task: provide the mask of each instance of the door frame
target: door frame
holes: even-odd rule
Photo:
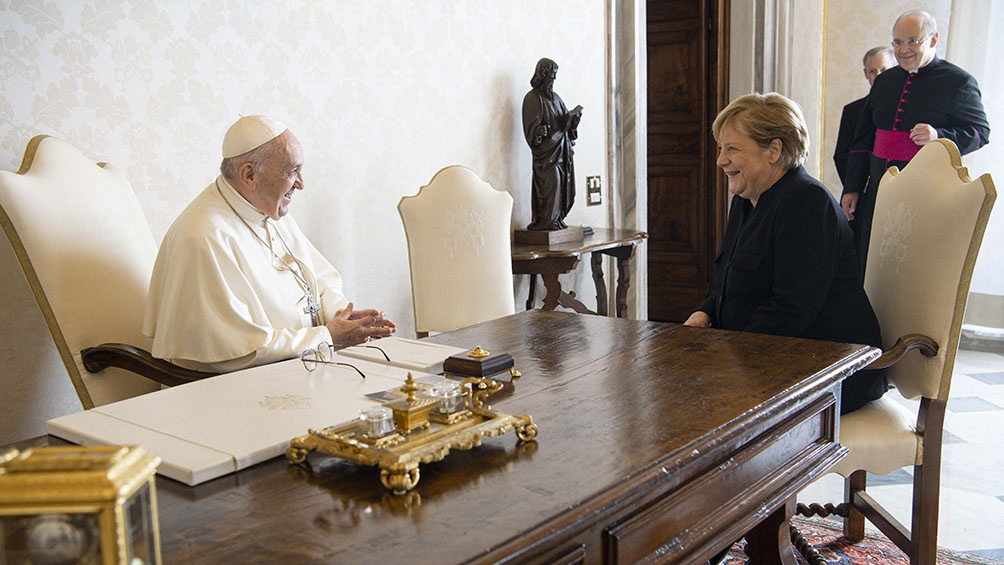
[[[606,0],[607,25],[606,56],[607,169],[611,188],[611,203],[608,209],[609,227],[647,231],[647,76],[647,40],[645,0]],[[728,71],[728,101],[748,92],[790,91],[792,79],[788,63],[791,46],[788,41],[794,0],[728,0],[728,59],[742,64],[730,64]],[[637,319],[648,319],[648,275],[647,254],[643,247],[632,262],[631,287],[628,297],[628,310]]]

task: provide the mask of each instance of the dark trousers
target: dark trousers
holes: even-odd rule
[[[896,166],[901,172],[909,162],[903,161],[893,161],[878,158],[873,155],[870,159],[870,174],[865,191],[859,194],[859,198],[853,219],[850,223],[854,236],[854,242],[858,255],[861,275],[864,279],[866,263],[872,234],[872,226],[876,200],[880,182],[888,167]],[[881,233],[876,235],[881,238]]]
[[[859,197],[854,214],[854,218],[850,223],[853,232],[855,248],[858,255],[860,276],[864,277],[869,245],[875,204],[875,197],[878,187],[869,186],[864,193],[859,193]]]

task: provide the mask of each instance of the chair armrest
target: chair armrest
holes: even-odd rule
[[[150,353],[140,348],[126,344],[114,343],[106,343],[98,346],[84,349],[81,353],[84,366],[90,373],[96,373],[108,367],[118,367],[135,373],[167,386],[174,386],[215,376],[219,373],[196,371],[177,366],[167,361],[153,357]]]
[[[905,356],[907,352],[915,349],[919,350],[922,355],[929,357],[937,355],[939,347],[936,341],[926,335],[920,334],[907,334],[897,339],[892,348],[885,350],[881,356],[864,368],[867,369],[883,369],[892,366]]]

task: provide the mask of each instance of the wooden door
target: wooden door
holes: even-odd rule
[[[724,178],[715,165],[717,149],[711,130],[712,121],[727,102],[728,52],[728,0],[647,0],[648,208],[648,319],[663,321],[683,321],[708,294],[712,283],[713,262],[725,224],[727,201]]]

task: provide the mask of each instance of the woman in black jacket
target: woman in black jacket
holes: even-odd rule
[[[716,117],[712,131],[721,149],[717,163],[728,178],[728,190],[734,195],[722,244],[715,261],[715,290],[686,321],[686,325],[881,346],[880,326],[863,288],[851,231],[838,202],[824,185],[809,175],[802,165],[808,153],[809,137],[799,105],[778,93],[746,95],[735,100]],[[888,386],[881,371],[860,371],[843,381],[841,413],[850,412],[883,395]]]

